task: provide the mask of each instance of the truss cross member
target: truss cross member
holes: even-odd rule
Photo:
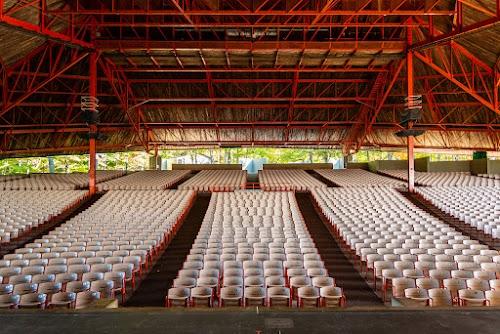
[[[414,193],[415,181],[414,158],[414,140],[415,140],[413,136],[407,136],[407,150],[408,172],[408,190],[410,193]],[[411,101],[414,94],[413,54],[411,50],[407,52],[407,84],[408,104]],[[408,45],[412,45],[412,33],[411,29],[408,29]],[[412,127],[411,121],[408,128]]]
[[[96,153],[97,149],[96,145],[97,125],[95,124],[90,124],[89,141],[89,193],[92,195],[96,193]],[[92,99],[96,99],[97,95],[97,52],[91,52],[89,59],[89,95]]]

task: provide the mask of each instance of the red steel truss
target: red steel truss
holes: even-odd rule
[[[497,70],[491,68],[480,60],[467,50],[454,41],[450,41],[443,44],[439,44],[433,48],[420,51],[413,51],[414,55],[425,64],[457,86],[486,107],[500,115],[498,96],[499,83]],[[432,58],[437,57],[437,61]]]
[[[86,19],[81,20],[70,14],[53,12],[47,5],[47,0],[23,1],[15,1],[11,7],[6,8],[6,0],[0,0],[0,25],[7,26],[33,36],[41,37],[48,40],[62,43],[66,45],[75,46],[83,48],[94,48],[94,45],[88,41],[89,33]],[[38,13],[34,17],[30,16],[30,19],[26,19],[26,11]]]
[[[88,56],[88,52],[72,48],[67,48],[63,45],[50,42],[45,44],[18,62],[9,67],[5,67],[3,72],[2,89],[2,103],[0,106],[0,117],[21,104],[25,101],[32,95],[41,90],[51,82],[58,79],[61,75],[79,63]],[[30,73],[30,77],[24,76],[25,71]]]
[[[97,136],[98,130],[96,124],[93,123],[89,125],[89,173],[89,192],[92,196],[96,193],[96,171],[97,163],[96,159],[97,147]],[[98,56],[97,52],[91,52],[89,59],[89,92],[88,97],[92,99],[97,99],[97,66]],[[97,110],[92,110],[93,113],[97,112]]]
[[[452,9],[446,0],[421,1],[405,0],[388,1],[304,0],[234,0],[222,1],[200,0],[137,1],[131,0],[71,0],[64,6],[47,6],[45,0],[19,1],[9,8],[0,0],[0,25],[47,41],[14,64],[0,64],[0,132],[3,136],[0,154],[25,154],[28,150],[11,149],[9,143],[19,136],[31,134],[55,134],[62,136],[90,130],[80,121],[79,96],[88,93],[89,76],[105,114],[121,113],[123,117],[109,116],[98,129],[104,133],[129,132],[131,140],[126,145],[147,149],[176,144],[154,134],[163,130],[213,130],[215,138],[205,142],[183,141],[182,145],[341,145],[345,152],[357,151],[366,144],[373,131],[398,129],[398,113],[408,92],[407,77],[411,74],[406,65],[407,52],[411,52],[417,65],[429,68],[428,74],[413,73],[414,91],[424,93],[424,108],[432,117],[416,127],[430,131],[485,132],[495,141],[495,147],[499,147],[499,68],[488,64],[460,43],[462,38],[494,27],[500,21],[500,0],[491,8],[476,1],[458,0]],[[186,109],[197,109],[208,114],[206,121],[155,121],[154,114],[161,111],[172,114]],[[222,131],[246,129],[250,134],[246,141],[222,140]],[[281,140],[261,141],[255,131],[260,129],[276,129],[282,132]],[[293,139],[294,130],[317,130],[317,139],[300,141]],[[448,119],[461,108],[471,108],[471,117],[458,124]],[[97,55],[97,73],[89,73],[89,66],[82,66],[91,53]],[[226,121],[223,116],[227,110],[249,114],[240,120]],[[332,141],[326,134],[331,129],[348,129],[342,138]],[[70,147],[48,147],[46,151],[34,148],[33,153],[71,151]],[[270,54],[275,58],[272,64],[261,65],[258,60]],[[480,113],[486,114],[481,122],[469,121]],[[122,146],[97,143],[104,149],[114,149]],[[27,10],[38,13],[35,18],[20,14]],[[455,103],[441,97],[460,96]],[[288,57],[291,61],[284,66],[279,57]],[[415,43],[407,40],[408,31],[413,33]],[[471,23],[471,11],[478,20]],[[177,94],[165,94],[175,87]],[[330,63],[337,56],[342,62]]]
[[[404,61],[400,61],[391,65],[390,72],[380,73],[375,80],[370,92],[370,97],[372,97],[371,104],[366,104],[362,105],[358,114],[358,121],[356,126],[352,127],[348,137],[344,142],[344,154],[350,154],[350,152],[357,151],[363,144],[368,133],[370,133],[376,120],[395,84],[403,67]]]
[[[122,71],[116,69],[112,63],[104,61],[102,58],[99,62],[100,67],[101,67],[107,81],[111,87],[114,94],[118,99],[120,103],[120,107],[125,113],[133,129],[142,145],[146,150],[150,150],[144,136],[141,125],[144,121],[144,117],[140,108],[135,108],[135,110],[131,110],[131,106],[138,103],[135,97],[130,84]],[[147,126],[145,128],[147,132]]]

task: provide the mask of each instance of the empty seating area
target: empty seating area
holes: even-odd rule
[[[44,236],[18,249],[12,254],[5,255],[0,262],[0,307],[20,308],[31,307],[83,307],[94,300],[101,298],[114,298],[118,293],[123,301],[128,291],[135,288],[136,279],[140,277],[144,269],[150,266],[152,259],[176,230],[179,220],[184,215],[194,196],[194,192],[188,191],[109,191],[88,209]]]
[[[83,199],[86,195],[86,191],[77,191],[73,190],[65,191],[52,191],[0,191],[0,244],[5,243],[24,235],[32,229],[37,227],[53,218]]]
[[[155,190],[168,189],[186,177],[190,174],[190,170],[175,170],[171,171],[148,171],[136,172],[123,177],[102,183],[98,185],[98,190]]]
[[[500,180],[491,179],[470,175],[469,173],[457,172],[415,172],[415,184],[423,186],[460,186],[464,187],[473,186],[495,186],[500,187]],[[389,176],[405,181],[408,180],[407,170],[381,170],[380,173]]]
[[[0,183],[0,190],[69,190],[80,189],[88,187],[89,178],[87,173],[72,173],[70,174],[32,174],[28,177],[11,179]],[[126,173],[123,171],[97,171],[96,178],[96,183],[107,181],[121,176]]]
[[[376,291],[376,300],[409,306],[500,305],[500,253],[452,227],[411,202],[398,191],[404,188],[403,181],[358,169],[334,170],[315,170],[321,177],[341,187],[330,188],[303,169],[259,171],[260,190],[245,190],[247,175],[243,170],[204,170],[189,178],[190,170],[138,172],[119,177],[121,173],[100,173],[98,189],[104,192],[98,200],[79,214],[26,244],[0,259],[0,308],[82,308],[99,299],[118,299],[122,306],[136,288],[138,282],[152,284],[146,294],[164,297],[166,307],[246,307],[250,306],[300,308],[342,307],[346,305],[346,295],[334,278],[335,266],[341,263],[332,250],[347,251],[343,259],[366,289]],[[500,236],[500,187],[495,187],[495,179],[472,176],[464,173],[418,173],[420,180],[433,187],[417,187],[417,191],[441,210],[495,237]],[[4,190],[0,192],[0,243],[8,242],[45,222],[89,195],[83,190]],[[62,175],[32,175],[28,178],[7,180],[0,183],[12,185],[18,181],[17,189],[34,188],[82,187],[86,183],[80,174]],[[332,226],[334,248],[318,236],[326,232],[321,217],[309,219],[317,209],[311,202],[303,217],[297,202],[296,191],[310,191],[320,210]],[[195,201],[197,191],[204,192],[204,206],[200,204],[196,224],[191,220],[178,244],[164,252]],[[337,276],[348,293],[352,291],[353,279],[339,271]],[[143,279],[154,265],[165,273]],[[167,281],[158,293],[157,277],[168,277]],[[175,191],[165,189],[183,181]],[[177,266],[171,261],[172,257],[178,259]],[[353,301],[361,295],[354,293]]]
[[[326,306],[335,307],[344,305],[345,299],[341,288],[335,286],[335,280],[329,276],[301,216],[296,200],[292,192],[268,192],[248,190],[213,194],[201,228],[183,265],[166,297],[166,306],[201,307],[253,306],[310,307]]]
[[[0,182],[2,182],[14,180],[21,179],[27,177],[27,175],[0,175]]]
[[[400,187],[405,186],[404,182],[399,181],[392,178],[387,177],[364,170],[360,169],[341,169],[337,170],[323,169],[317,169],[315,172],[332,182],[341,187],[377,187],[381,186]]]
[[[419,193],[441,210],[449,214],[495,238],[500,238],[500,187],[428,187],[416,189]]]
[[[479,177],[482,177],[496,180],[500,180],[500,174],[478,174]]]
[[[259,171],[259,176],[260,188],[266,191],[305,191],[317,188],[326,188],[327,186],[303,170],[291,169],[285,170],[265,170]]]
[[[212,191],[216,192],[221,191],[232,191],[240,189],[245,189],[247,180],[247,175],[246,171],[240,170],[203,170],[185,182],[179,185],[178,189],[201,191]]]
[[[380,291],[386,301],[391,295],[404,303],[410,301],[418,304],[435,306],[456,304],[461,306],[476,305],[498,305],[498,281],[500,273],[500,258],[498,250],[493,250],[466,236],[412,204],[393,188],[336,188],[334,189],[317,189],[312,193],[321,210],[331,223],[335,231],[352,253],[354,259],[359,262],[360,268]]]

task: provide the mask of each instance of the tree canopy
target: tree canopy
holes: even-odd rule
[[[213,163],[241,163],[250,159],[262,159],[268,163],[313,163],[334,162],[342,158],[342,154],[339,150],[329,149],[267,148],[229,148],[170,150],[160,150],[159,155],[164,159],[174,159],[187,156],[191,157],[191,161],[196,161],[198,157],[203,157]],[[88,155],[62,155],[58,156],[22,158],[12,158],[0,160],[0,174],[14,174],[47,173],[51,172],[60,173],[87,172],[89,163]],[[97,154],[98,170],[127,170],[132,171],[149,169],[149,159],[152,155],[145,152],[129,151],[131,152],[101,153]],[[353,155],[353,162],[366,162],[376,160],[399,160],[406,159],[406,152],[396,152],[369,150],[362,150]],[[471,155],[460,155],[437,153],[417,153],[415,158],[430,157],[432,161],[441,160],[463,160],[470,159]]]

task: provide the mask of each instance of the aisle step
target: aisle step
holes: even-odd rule
[[[206,193],[199,193],[195,199],[193,204],[178,232],[164,252],[159,258],[148,275],[142,281],[140,285],[125,304],[125,306],[138,307],[159,307],[164,306],[166,293],[176,277],[178,272],[182,267],[184,261],[190,250],[200,228],[210,201],[210,194]]]
[[[346,256],[337,242],[325,225],[326,220],[318,210],[310,193],[296,193],[297,202],[304,218],[307,227],[312,237],[330,275],[335,278],[337,285],[343,288],[347,301],[347,306],[379,306],[384,305],[382,301],[375,293],[358,271]]]

